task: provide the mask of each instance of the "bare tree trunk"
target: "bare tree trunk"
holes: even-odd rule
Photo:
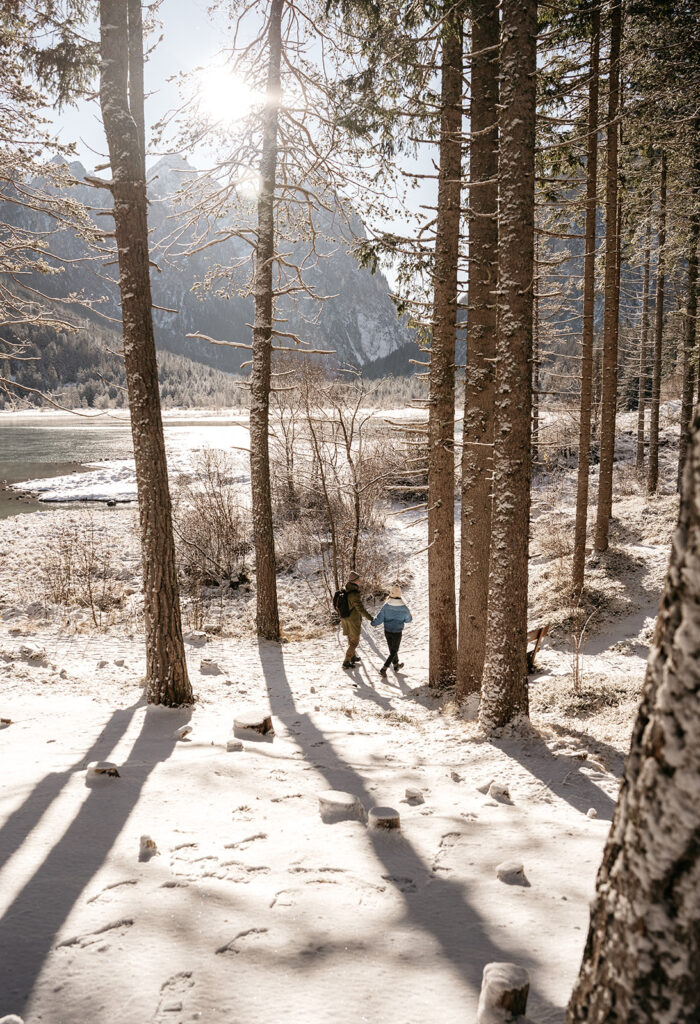
[[[667,185],[667,169],[666,152],[661,153],[658,243],[658,254],[656,288],[656,298],[651,403],[650,408],[650,426],[647,483],[647,494],[657,493],[658,485],[659,414],[663,337],[665,282],[666,197]]]
[[[697,306],[698,245],[700,233],[700,216],[696,211],[691,218],[688,258],[686,311],[684,326],[683,353],[683,385],[681,411],[678,477],[678,489],[680,490],[687,453],[688,439],[695,387],[696,360]]]
[[[650,221],[647,225],[644,255],[642,309],[640,348],[639,381],[636,463],[637,476],[641,480],[644,474],[645,450],[645,421],[647,377],[648,370],[647,361],[648,357],[647,353],[649,318],[650,247],[651,226]]]
[[[496,289],[497,285],[498,61],[499,16],[497,0],[476,0],[472,5],[472,29],[471,110],[470,181],[479,185],[469,192],[469,204],[472,215],[469,226],[469,281],[463,447],[461,470],[461,560],[456,695],[458,700],[480,691],[485,653],[491,523],[491,487],[496,336],[497,326]]]
[[[587,166],[582,344],[579,445],[572,589],[574,601],[580,597],[584,583],[589,489],[594,325],[597,194],[598,130],[600,27],[600,11],[597,0],[593,0],[591,15],[591,34],[589,80]]]
[[[440,157],[434,272],[434,296],[430,372],[428,483],[428,526],[429,538],[428,563],[429,631],[429,686],[437,687],[452,681],[455,675],[457,642],[456,631],[454,540],[454,488],[455,348],[457,301],[457,271],[460,225],[461,179],[462,79],[463,12],[448,2],[442,32]]]
[[[153,327],[148,242],[143,103],[143,65],[141,11],[139,0],[100,0],[100,33],[101,55],[100,101],[110,158],[122,307],[124,360],[131,421],[140,518],[146,636],[146,687],[148,702],[173,706],[192,704],[193,697],[187,671],[180,616],[179,595]]]
[[[491,552],[486,655],[479,720],[487,731],[503,725],[516,716],[529,713],[526,655],[528,579],[528,547],[531,462],[531,366],[533,321],[535,100],[537,16],[537,0],[503,0],[500,47],[501,87],[499,137],[499,170],[500,192],[498,232],[499,277]]]
[[[279,641],[280,632],[276,580],[276,562],[272,516],[269,452],[269,413],[273,316],[273,264],[275,256],[275,195],[278,148],[278,120],[281,97],[281,22],[284,0],[272,0],[269,17],[268,32],[269,52],[265,107],[263,117],[263,141],[260,171],[260,188],[257,205],[258,219],[255,260],[253,350],[250,384],[251,392],[250,417],[250,456],[253,527],[256,561],[256,621],[258,636]]]
[[[594,546],[597,551],[607,551],[610,518],[612,513],[612,497],[617,397],[618,334],[619,326],[618,249],[619,244],[617,219],[618,197],[618,160],[620,72],[620,56],[622,21],[622,4],[617,0],[611,0],[610,9],[611,27],[609,65],[609,81],[607,147],[606,202],[605,299],[602,376],[601,432],[598,504]]]
[[[532,361],[532,426],[531,457],[533,466],[539,461],[539,401],[540,381],[539,334],[540,327],[539,312],[539,300],[538,291],[542,278],[536,277],[533,292],[533,338]]]
[[[643,692],[620,795],[598,875],[597,888],[580,975],[569,1005],[567,1024],[652,1024],[696,1024],[700,1011],[700,808],[700,700],[700,573],[697,566],[700,549],[700,410],[696,410],[684,473],[679,520]]]

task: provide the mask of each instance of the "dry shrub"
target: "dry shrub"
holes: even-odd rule
[[[179,567],[192,586],[217,585],[222,581],[236,579],[246,570],[246,556],[251,548],[250,513],[239,504],[234,471],[230,458],[222,452],[207,448],[193,469],[193,475],[179,479],[174,502],[174,527]]]
[[[84,525],[66,525],[61,527],[42,558],[40,576],[44,599],[49,603],[89,608],[95,626],[102,626],[104,615],[121,603],[122,595],[116,576],[113,558],[113,544],[95,525],[91,516]]]

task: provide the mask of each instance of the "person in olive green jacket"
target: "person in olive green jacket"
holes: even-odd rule
[[[348,640],[348,644],[343,664],[344,669],[353,668],[360,659],[355,653],[360,640],[362,616],[371,621],[373,617],[364,606],[359,587],[360,575],[356,572],[350,572],[348,581],[344,588],[347,595],[350,612],[349,616],[340,619],[343,632]]]

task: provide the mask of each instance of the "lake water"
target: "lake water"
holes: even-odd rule
[[[59,476],[80,471],[86,463],[128,459],[134,456],[129,421],[100,420],[97,424],[93,421],[42,415],[39,424],[28,418],[0,420],[0,486],[34,479]],[[168,449],[191,450],[201,447],[225,448],[241,443],[241,418],[214,422],[179,420],[163,424]],[[4,487],[0,491],[0,518],[47,506]]]

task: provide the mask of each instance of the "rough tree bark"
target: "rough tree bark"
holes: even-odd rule
[[[697,303],[698,251],[698,242],[700,235],[700,216],[696,211],[691,218],[688,258],[686,311],[684,323],[683,356],[683,383],[680,426],[678,478],[678,489],[680,490],[685,462],[687,457],[688,435],[692,412],[695,387],[696,365]]]
[[[597,0],[594,0],[591,16],[591,34],[589,76],[587,162],[582,340],[579,447],[577,479],[577,492],[572,582],[573,600],[580,598],[584,583],[589,488],[594,325],[598,141],[599,58],[600,46],[600,11]]]
[[[636,458],[636,469],[637,475],[641,482],[644,473],[645,451],[645,424],[647,380],[648,368],[647,364],[648,356],[649,298],[651,235],[651,225],[648,221],[646,232],[646,240],[644,252],[642,308],[640,349],[638,408]]]
[[[454,488],[455,346],[457,307],[457,271],[460,229],[463,32],[463,12],[460,4],[447,3],[442,30],[440,155],[434,273],[433,319],[429,378],[428,529],[430,546],[428,552],[429,638],[429,686],[436,687],[449,683],[455,676],[457,641],[456,626],[454,538]]]
[[[493,495],[490,577],[487,625],[487,643],[479,721],[487,731],[503,725],[516,716],[528,713],[528,696],[526,655],[531,454],[531,369],[534,262],[534,185],[537,0],[503,0],[500,47],[500,80],[499,169],[500,191],[498,234],[498,321],[494,434]]]
[[[667,194],[667,167],[666,152],[661,153],[659,208],[658,249],[653,359],[648,462],[647,475],[647,494],[657,493],[658,485],[659,420],[661,369],[662,363],[665,281],[666,202]]]
[[[124,357],[136,470],[141,533],[147,661],[146,684],[148,702],[175,706],[193,703],[193,696],[187,672],[180,616],[179,595],[153,328],[148,239],[143,101],[143,59],[140,0],[100,0],[100,34],[101,56],[100,101],[110,159],[122,307]]]
[[[619,244],[617,218],[618,196],[618,158],[620,74],[620,54],[622,27],[622,4],[617,0],[610,0],[610,38],[608,104],[606,189],[606,227],[603,340],[599,486],[594,546],[597,551],[607,551],[610,518],[612,513],[613,471],[617,399],[618,341],[619,315],[618,262],[617,257]]]
[[[498,62],[499,15],[497,0],[474,0],[471,11],[472,27],[471,105],[470,182],[478,186],[469,190],[469,204],[472,215],[469,225],[469,280],[463,446],[461,469],[461,556],[456,696],[458,700],[480,691],[485,653],[491,523],[491,487],[496,338],[497,327],[496,290],[497,286]]]
[[[696,410],[684,473],[678,528],[674,534],[671,558],[643,692],[619,798],[598,875],[597,888],[580,975],[569,1006],[568,1024],[651,1024],[696,1024],[700,1015],[700,744],[700,410]]]
[[[250,417],[250,455],[253,528],[256,560],[256,623],[258,636],[279,641],[280,631],[276,579],[276,562],[272,516],[269,452],[269,414],[273,317],[273,264],[275,256],[275,194],[278,151],[278,122],[281,97],[281,21],[285,0],[272,0],[268,28],[268,68],[257,214],[258,218],[255,257],[253,345],[250,384],[251,394]]]

